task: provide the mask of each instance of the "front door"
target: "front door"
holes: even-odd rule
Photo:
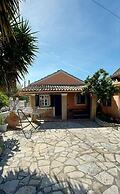
[[[55,116],[61,116],[61,95],[56,95],[55,94],[54,99],[55,112]]]

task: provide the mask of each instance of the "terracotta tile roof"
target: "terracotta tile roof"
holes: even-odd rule
[[[112,76],[112,78],[120,78],[120,67]]]
[[[34,85],[83,85],[84,83],[83,81],[72,75],[62,70],[58,70],[58,71],[41,79],[31,84]]]
[[[29,86],[25,88],[24,87],[22,91],[25,92],[33,92],[36,91],[34,92],[47,91],[82,91],[82,87],[84,86],[60,86],[56,85],[58,86],[50,85],[43,85],[39,86],[35,85],[37,86]]]
[[[62,70],[60,70],[56,72],[35,82],[32,83],[28,86],[22,89],[22,92],[26,92],[41,91],[81,91],[82,87],[84,84],[85,83],[81,80],[77,78]]]

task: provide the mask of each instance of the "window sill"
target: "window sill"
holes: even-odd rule
[[[36,109],[53,109],[53,107],[46,106],[44,107],[39,107]]]

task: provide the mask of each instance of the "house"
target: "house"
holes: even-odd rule
[[[112,75],[112,79],[115,81],[116,79],[116,83],[117,82],[120,82],[120,68]],[[120,84],[120,83],[119,83],[119,84]]]
[[[102,108],[102,112],[114,118],[120,118],[120,92],[119,92],[115,94],[114,94],[112,98],[108,101],[105,102],[107,103],[103,103]],[[113,80],[113,84],[118,87],[120,88],[120,67],[111,77]]]
[[[29,96],[29,101],[30,105],[33,109],[37,109],[37,111],[42,119],[50,119],[59,118],[63,120],[66,120],[70,118],[89,118],[94,119],[96,115],[96,103],[95,96],[88,94],[90,95],[82,95],[82,89],[84,86],[84,82],[78,78],[62,70],[58,70],[58,71],[39,80],[32,83],[26,87],[22,89],[21,93],[20,94],[25,96],[25,95]]]

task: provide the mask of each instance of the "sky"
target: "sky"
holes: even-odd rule
[[[38,40],[37,45],[39,49],[37,54],[32,65],[28,70],[29,74],[25,75],[25,79],[32,82],[52,73],[60,69],[62,69],[79,78],[85,80],[88,75],[92,76],[91,75],[101,68],[105,69],[105,70],[111,74],[115,71],[120,67],[120,20],[96,4],[91,0],[27,0],[22,2],[20,6],[21,14],[24,18],[28,20],[32,30],[32,32],[37,32],[36,36]],[[96,0],[110,10],[119,16],[120,16],[120,0]]]

